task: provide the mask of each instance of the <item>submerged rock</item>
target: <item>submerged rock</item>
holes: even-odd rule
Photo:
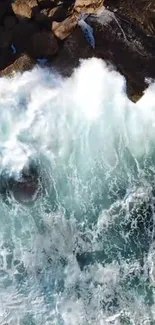
[[[18,177],[6,175],[7,174],[2,174],[0,177],[0,193],[5,201],[7,201],[9,197],[11,197],[18,201],[18,202],[25,203],[31,202],[35,200],[38,195],[40,191],[40,177],[38,168],[33,162],[29,162],[31,163],[23,169]]]

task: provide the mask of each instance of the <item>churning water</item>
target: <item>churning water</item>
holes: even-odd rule
[[[32,159],[40,174],[39,179],[40,193],[33,202],[23,204],[11,196],[6,200],[0,196],[0,324],[19,325],[128,325],[155,324],[155,237],[154,233],[155,187],[155,85],[151,84],[141,100],[136,104],[131,103],[126,96],[124,79],[116,72],[108,68],[102,60],[92,59],[81,62],[80,66],[68,80],[44,69],[35,68],[32,72],[16,75],[12,79],[0,78],[0,174],[19,179],[22,168]]]

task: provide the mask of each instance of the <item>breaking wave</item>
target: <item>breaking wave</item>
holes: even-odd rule
[[[22,168],[32,160],[37,169],[39,166],[41,192],[33,202],[24,204],[11,195],[6,201],[2,195],[0,198],[0,324],[5,325],[88,325],[155,324],[155,242],[154,233],[155,183],[155,83],[150,84],[143,97],[135,104],[127,99],[125,80],[120,74],[108,67],[103,61],[94,58],[82,62],[70,78],[65,79],[53,72],[36,67],[33,71],[15,75],[12,79],[0,78],[0,174],[20,180]]]

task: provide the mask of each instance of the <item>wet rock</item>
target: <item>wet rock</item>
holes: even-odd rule
[[[76,17],[73,15],[69,17],[64,20],[63,22],[59,23],[55,21],[53,22],[52,26],[52,30],[56,37],[62,40],[63,40],[68,37],[75,28],[77,25],[77,17]]]
[[[89,58],[93,56],[94,52],[92,48],[86,39],[80,27],[78,25],[71,34],[65,39],[62,47],[60,52],[58,54],[53,60],[52,63],[52,67],[54,67],[65,76],[69,76],[73,71],[75,67],[79,66],[80,59]]]
[[[118,14],[122,15],[122,18],[128,20],[128,23],[132,22],[139,26],[147,33],[153,35],[155,34],[155,8],[155,4],[154,0],[127,0],[129,1],[123,0],[105,0],[105,6],[109,9],[113,11],[118,12]]]
[[[21,72],[25,71],[30,70],[32,69],[35,63],[35,60],[34,60],[27,55],[25,54],[23,54],[18,58],[11,64],[4,69],[5,70],[0,71],[0,77],[5,76],[11,76],[16,72]]]
[[[148,75],[152,75],[154,68],[155,51],[155,47],[153,48],[152,40],[149,40],[148,38],[141,29],[137,28],[137,26],[133,24],[129,25],[126,21],[119,19],[118,13],[114,13],[109,10],[104,10],[100,15],[95,17],[95,20],[93,16],[89,16],[86,21],[90,24],[93,29],[93,33],[95,40],[95,55],[100,58],[102,58],[107,61],[111,64],[122,74],[126,77],[127,83],[127,92],[130,97],[130,99],[134,101],[140,97],[146,87],[145,78]]]
[[[14,14],[20,18],[31,18],[32,16],[33,8],[36,7],[37,7],[37,0],[15,0],[12,4],[12,9],[14,13]]]
[[[58,49],[59,49],[57,40],[51,31],[43,31],[33,34],[29,41],[27,51],[34,57],[46,57],[55,55],[58,51]]]
[[[26,166],[24,167],[20,174],[18,178],[4,174],[0,175],[0,193],[5,201],[10,197],[11,197],[18,201],[22,203],[27,203],[35,200],[37,196],[40,192],[40,177],[38,167],[32,162],[31,162]]]

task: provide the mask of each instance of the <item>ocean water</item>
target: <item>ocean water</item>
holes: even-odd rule
[[[0,325],[150,325],[155,324],[155,246],[154,229],[155,193],[155,83],[151,83],[142,98],[135,104],[127,99],[125,81],[122,76],[100,60],[94,58],[83,61],[70,78],[65,79],[53,72],[36,67],[33,71],[15,75],[12,79],[0,78],[0,174],[20,180],[21,171],[31,160],[39,171],[39,193],[32,202],[18,201],[13,194],[6,198],[0,195]]]

